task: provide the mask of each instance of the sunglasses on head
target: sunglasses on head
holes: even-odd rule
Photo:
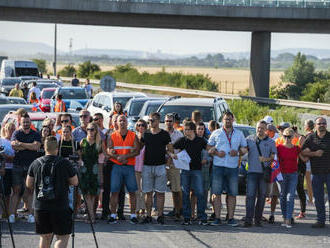
[[[87,128],[87,131],[95,131],[95,129],[93,128]]]
[[[61,120],[61,123],[68,123],[70,121],[68,120]]]
[[[291,139],[293,137],[290,135],[283,135],[284,139],[285,138]]]

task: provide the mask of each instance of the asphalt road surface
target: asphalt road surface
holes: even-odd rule
[[[312,229],[310,225],[314,222],[316,213],[314,208],[308,208],[307,213],[307,219],[298,222],[289,230],[280,226],[281,222],[279,205],[278,204],[276,215],[276,223],[272,225],[265,223],[263,227],[253,227],[247,229],[243,227],[232,227],[224,225],[216,227],[210,226],[199,226],[197,222],[190,226],[184,226],[170,218],[166,218],[165,225],[153,224],[142,225],[142,224],[133,225],[126,221],[122,221],[117,224],[109,225],[104,221],[100,220],[95,224],[96,236],[100,247],[123,248],[127,247],[142,248],[160,248],[207,247],[268,248],[284,248],[288,247],[319,248],[330,248],[330,225],[323,229]],[[15,243],[17,248],[25,248],[38,247],[39,238],[34,232],[34,224],[27,223],[26,220],[20,220],[13,225]],[[81,220],[77,220],[75,223],[76,230],[75,247],[95,247],[95,245],[90,225],[85,223]],[[3,234],[2,241],[3,247],[12,247],[7,224],[6,222],[2,221],[2,226]],[[238,201],[235,218],[240,219],[245,215],[244,197],[240,196]],[[166,202],[165,213],[172,209],[171,197],[170,193],[166,193]],[[299,201],[296,199],[295,213],[299,213]],[[269,217],[269,206],[267,203],[264,216]],[[125,213],[128,218],[128,205],[125,206]],[[222,215],[224,217],[226,210],[224,209]],[[71,247],[71,237],[68,245]],[[126,199],[126,205],[129,199]]]

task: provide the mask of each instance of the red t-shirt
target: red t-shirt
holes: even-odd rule
[[[279,161],[281,173],[292,173],[297,172],[298,168],[298,156],[300,152],[300,148],[298,146],[294,146],[291,148],[289,148],[281,144],[277,146],[277,153]]]

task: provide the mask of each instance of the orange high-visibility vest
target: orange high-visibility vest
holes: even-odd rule
[[[65,112],[66,108],[66,106],[64,102],[62,101],[57,101],[55,106],[54,108],[54,112]]]
[[[285,142],[284,137],[282,136],[278,138],[277,138],[275,142],[276,146],[276,147],[281,144],[283,145]],[[299,137],[295,136],[294,138],[293,136],[291,143],[296,146],[300,146],[299,141]]]
[[[115,150],[116,154],[121,155],[129,154],[134,147],[134,142],[136,134],[133,132],[128,130],[124,141],[119,131],[114,132],[111,134],[111,138],[113,145],[113,149]],[[127,159],[128,162],[125,164],[134,166],[135,164],[135,157],[132,157]],[[123,164],[113,158],[109,159],[116,164],[121,165]]]

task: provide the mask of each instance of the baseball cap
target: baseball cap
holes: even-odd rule
[[[278,132],[276,127],[273,125],[272,124],[268,124],[267,126],[267,130],[272,131],[276,133]]]
[[[290,127],[290,124],[287,122],[281,122],[279,126],[276,128],[281,129],[285,129]]]
[[[274,123],[273,122],[273,118],[270,116],[265,116],[263,120],[268,124]]]

